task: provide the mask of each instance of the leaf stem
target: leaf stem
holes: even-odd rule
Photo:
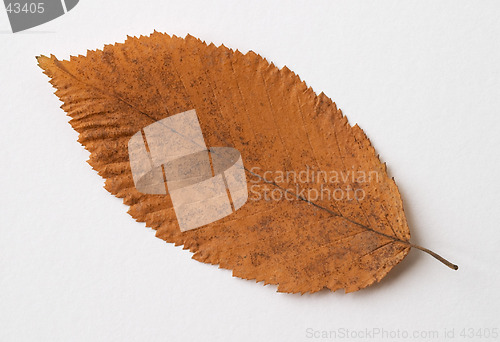
[[[414,248],[418,249],[432,256],[450,268],[454,270],[458,270],[458,266],[452,263],[444,258],[438,254],[426,248],[410,243],[410,246]]]

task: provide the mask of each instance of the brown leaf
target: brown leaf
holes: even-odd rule
[[[332,290],[356,291],[379,281],[407,255],[412,245],[400,195],[394,180],[390,178],[362,129],[351,125],[332,101],[322,93],[318,95],[285,66],[280,70],[252,51],[244,55],[223,46],[207,45],[189,35],[184,39],[154,32],[150,37],[129,37],[125,43],[105,46],[103,51],[88,51],[87,56],[71,57],[69,61],[60,61],[55,56],[38,58],[39,65],[50,78],[64,109],[71,118],[70,123],[79,134],[79,141],[91,154],[89,163],[105,180],[105,188],[130,206],[129,213],[135,219],[156,230],[156,236],[192,251],[194,259],[232,270],[234,276],[277,285],[280,292],[316,292],[326,287]],[[154,122],[192,109],[196,111],[207,146],[232,146],[241,153],[249,188],[249,198],[245,205],[229,216],[200,228],[181,232],[170,196],[141,193],[135,188],[130,166],[127,143],[134,134]]]

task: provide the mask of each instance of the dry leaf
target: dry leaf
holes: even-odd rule
[[[457,267],[432,252],[410,243],[410,234],[398,189],[361,128],[351,125],[332,101],[322,93],[318,95],[285,66],[281,70],[253,52],[245,54],[221,46],[207,45],[189,35],[184,39],[154,32],[150,37],[129,37],[125,43],[105,46],[103,51],[88,51],[86,56],[71,57],[69,61],[60,61],[55,56],[38,58],[39,65],[50,78],[64,109],[71,118],[70,123],[79,134],[79,141],[91,154],[89,163],[105,180],[105,188],[130,206],[129,213],[135,219],[156,230],[156,236],[192,251],[194,259],[232,270],[234,276],[278,285],[278,292],[315,292],[323,289],[356,291],[379,281],[415,247],[431,254],[453,268]],[[135,133],[160,120],[192,109],[196,110],[207,146],[231,146],[241,152],[249,188],[248,201],[232,214],[200,228],[181,232],[170,196],[142,193],[137,190],[132,177],[127,144]]]

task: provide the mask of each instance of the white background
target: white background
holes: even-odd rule
[[[0,7],[0,128],[0,341],[309,341],[308,331],[384,329],[393,334],[399,330],[422,334],[435,329],[444,341],[443,329],[455,329],[455,340],[493,340],[482,338],[464,339],[458,335],[463,328],[486,329],[499,328],[500,280],[498,247],[500,238],[499,186],[500,106],[500,1],[307,1],[303,2],[223,1],[112,1],[82,0],[70,13],[36,28],[12,35],[5,11]],[[286,64],[318,92],[324,91],[345,113],[352,124],[359,122],[388,166],[403,195],[413,241],[437,251],[461,267],[455,272],[415,249],[382,282],[356,293],[326,292],[302,296],[276,293],[276,288],[231,277],[231,272],[190,259],[190,253],[154,237],[154,232],[126,214],[127,207],[103,189],[103,180],[87,165],[88,154],[80,145],[46,77],[36,65],[35,55],[52,53],[62,59],[126,39],[126,35],[147,35],[154,30],[184,36],[189,33],[204,40],[246,51],[252,49],[281,67]]]

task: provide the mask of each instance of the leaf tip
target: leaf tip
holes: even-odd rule
[[[43,55],[37,55],[39,56],[35,56],[35,57],[37,61],[38,62],[39,62],[44,59],[48,58],[47,56]]]
[[[41,68],[45,70],[48,64],[51,59],[56,58],[52,55],[49,57],[48,57],[44,55],[40,55],[35,57],[37,61],[38,66]]]

